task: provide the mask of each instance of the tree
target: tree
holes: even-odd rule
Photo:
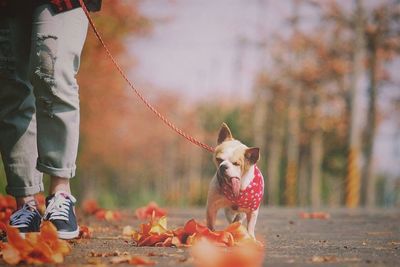
[[[132,132],[137,131],[132,117],[138,118],[133,96],[128,93],[124,82],[108,58],[99,42],[89,29],[88,37],[83,51],[82,62],[78,78],[80,86],[81,110],[81,139],[78,159],[79,188],[78,192],[92,197],[100,193],[98,189],[110,185],[107,177],[126,172],[129,168],[126,160],[121,160],[130,157],[132,149],[138,139],[132,138]],[[119,0],[107,5],[103,5],[102,11],[94,16],[95,22],[109,48],[115,57],[125,54],[126,50],[123,42],[126,37],[132,34],[141,34],[149,28],[148,21],[139,14],[136,6]],[[128,61],[121,60],[123,66],[128,67]]]
[[[374,145],[378,120],[377,97],[379,82],[385,79],[383,66],[383,62],[392,59],[395,54],[394,52],[400,48],[399,11],[400,4],[393,3],[389,4],[385,3],[375,8],[368,17],[365,27],[366,53],[369,85],[368,90],[368,108],[364,138],[364,153],[365,163],[362,171],[363,183],[363,194],[364,204],[370,207],[376,205],[376,182],[373,157],[374,153]]]

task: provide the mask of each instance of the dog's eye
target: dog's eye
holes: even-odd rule
[[[236,166],[240,166],[240,162],[234,162],[233,165]]]
[[[223,159],[219,158],[216,158],[216,160],[218,164],[222,163]]]

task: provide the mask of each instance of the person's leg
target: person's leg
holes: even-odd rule
[[[75,176],[79,131],[79,103],[78,86],[75,76],[79,68],[80,56],[86,36],[88,23],[84,13],[80,8],[57,14],[53,13],[49,5],[42,5],[35,9],[33,19],[32,48],[31,59],[32,65],[31,80],[36,98],[38,139],[38,151],[39,155],[37,165],[38,170],[50,175],[50,195],[48,202],[45,219],[51,220],[56,225],[60,237],[68,239],[75,237],[78,233],[75,216],[72,211],[75,200],[70,193],[69,179]],[[68,227],[67,223],[73,223],[72,227]],[[55,208],[63,206],[60,211]]]
[[[19,208],[25,203],[33,199],[33,195],[43,190],[42,177],[41,173],[36,170],[37,151],[36,130],[35,101],[32,89],[28,79],[28,73],[30,46],[31,19],[30,14],[23,13],[11,18],[0,18],[0,150],[7,179],[7,185],[6,189],[7,193],[15,197]]]
[[[38,129],[38,149],[39,155],[37,169],[55,178],[53,182],[57,183],[59,177],[68,179],[74,177],[76,168],[76,159],[78,147],[79,127],[79,103],[78,86],[75,76],[79,68],[80,56],[87,33],[87,19],[81,9],[76,9],[55,15],[47,4],[37,7],[34,13],[33,30],[32,64],[32,75],[31,80],[33,85],[36,98]]]
[[[13,18],[4,17],[0,18],[0,150],[7,179],[6,192],[15,197],[17,204],[17,211],[10,217],[10,225],[19,229],[22,233],[39,231],[41,217],[36,208],[36,203],[33,195],[43,190],[42,175],[36,170],[37,152],[35,106],[35,100],[28,76],[29,57],[30,51],[31,13],[21,11]]]
[[[49,195],[54,194],[59,191],[68,192],[66,193],[71,194],[70,183],[69,184],[70,180],[71,179],[54,176],[52,176],[50,182]]]

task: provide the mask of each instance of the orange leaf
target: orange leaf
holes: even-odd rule
[[[115,221],[119,220],[122,218],[122,214],[121,213],[117,211],[113,211],[109,210],[100,209],[95,212],[95,214],[96,218],[100,220]]]
[[[13,227],[9,226],[7,226],[7,237],[8,243],[20,252],[26,254],[24,253],[29,254],[29,253],[32,249],[32,247],[28,242],[28,241],[22,238],[19,232],[19,230]]]
[[[200,239],[191,249],[190,251],[193,258],[194,258],[194,262],[196,266],[201,267],[222,267],[217,264],[219,264],[221,260],[222,254],[218,252],[218,250],[212,242],[206,239]]]
[[[104,216],[107,221],[113,221],[114,219],[114,214],[113,212],[108,210],[108,211],[105,212],[105,216]]]
[[[325,212],[300,212],[299,215],[300,218],[303,219],[328,219],[330,218],[330,214]]]
[[[190,220],[185,223],[184,227],[177,228],[174,230],[167,230],[167,224],[166,217],[164,217],[157,219],[153,217],[148,223],[142,224],[141,223],[139,231],[133,231],[130,227],[128,235],[130,234],[137,243],[138,246],[179,246],[192,245],[202,238],[204,238],[213,243],[219,246],[224,246],[231,247],[243,243],[252,243],[261,244],[249,236],[246,228],[239,223],[235,223],[230,225],[225,229],[221,231],[211,231],[204,225],[197,222],[193,219]]]
[[[41,227],[40,238],[43,242],[47,243],[54,253],[60,253],[63,255],[67,255],[71,250],[71,249],[67,241],[58,239],[57,232],[57,231],[55,227],[52,223],[48,221],[44,221]]]
[[[9,208],[13,210],[17,209],[16,208],[16,203],[15,198],[9,195],[0,195],[0,209],[4,209]]]
[[[131,264],[132,265],[153,265],[156,263],[145,257],[139,256],[135,256],[125,255],[123,256],[118,256],[111,258],[110,263],[114,264],[127,263]]]
[[[97,210],[94,215],[95,215],[96,218],[100,220],[102,220],[106,218],[106,211],[102,209],[98,210]]]
[[[12,265],[18,264],[21,260],[21,256],[19,250],[9,244],[3,244],[2,252],[2,256],[5,262]]]
[[[194,233],[201,233],[208,230],[208,228],[204,225],[201,224],[197,222],[193,219],[192,219],[187,222],[186,223],[184,227],[184,231],[188,234],[190,235]]]
[[[53,252],[47,244],[43,242],[39,242],[34,246],[33,250],[23,259],[29,264],[52,263],[52,256]]]
[[[10,216],[16,209],[16,203],[15,198],[9,195],[0,195],[0,222],[5,223],[3,224],[8,224]]]
[[[131,226],[124,226],[122,231],[122,235],[125,237],[132,237],[135,233],[135,232],[132,228]]]
[[[100,208],[96,200],[90,199],[89,200],[85,200],[82,204],[82,208],[84,212],[85,213],[91,215],[96,213]]]
[[[57,233],[55,226],[50,221],[43,221],[41,228],[40,233],[30,233],[26,234],[25,239],[20,236],[19,230],[10,226],[7,227],[7,235],[8,243],[3,245],[2,246],[3,257],[8,264],[16,264],[22,261],[26,262],[28,264],[55,263],[62,263],[64,255],[70,252],[70,248],[67,242],[63,240],[58,240]]]
[[[130,260],[129,259],[129,264],[134,265],[155,265],[155,262],[145,257],[139,256],[132,256]]]
[[[53,242],[59,239],[58,238],[56,227],[49,221],[43,221],[42,225],[41,226],[40,232],[41,238],[42,236],[44,240]]]
[[[195,266],[200,267],[261,267],[263,262],[264,252],[260,247],[255,245],[255,243],[248,243],[239,247],[233,247],[228,249],[224,249],[220,247],[216,246],[216,244],[206,239],[200,239],[191,249],[191,253],[194,259]]]
[[[143,220],[147,219],[151,217],[159,218],[164,216],[167,214],[166,210],[163,209],[158,206],[156,202],[149,202],[147,206],[141,207],[136,209],[135,213],[138,219]]]
[[[93,229],[90,227],[84,225],[80,225],[79,230],[79,238],[86,239],[88,239],[92,237]]]
[[[158,243],[163,242],[169,237],[167,234],[152,234],[154,235],[150,235],[143,238],[139,241],[138,246],[153,246]]]
[[[46,208],[45,205],[45,196],[42,194],[36,194],[35,197],[38,207],[38,209],[42,214],[44,213]]]
[[[229,225],[224,231],[227,232],[231,233],[233,238],[237,243],[251,239],[252,239],[247,230],[240,222],[236,222]]]

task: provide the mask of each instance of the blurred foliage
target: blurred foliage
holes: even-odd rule
[[[290,18],[292,30],[289,35],[277,33],[270,41],[267,48],[272,66],[260,72],[254,86],[254,100],[247,102],[227,101],[223,102],[210,101],[195,103],[188,108],[179,96],[152,88],[146,88],[145,94],[159,111],[187,132],[210,145],[215,145],[219,128],[223,121],[227,123],[235,137],[248,145],[261,147],[261,165],[266,181],[266,200],[272,192],[277,193],[278,199],[276,205],[285,205],[285,179],[287,172],[290,129],[288,122],[292,118],[288,108],[293,104],[293,90],[299,90],[297,112],[294,116],[299,126],[298,137],[298,167],[295,174],[297,179],[296,202],[311,205],[312,171],[320,170],[317,187],[322,205],[339,206],[343,204],[344,178],[346,174],[348,142],[347,133],[349,126],[349,81],[352,75],[353,40],[354,30],[351,25],[352,13],[338,5],[336,1],[314,2],[313,11],[321,16],[312,31],[293,30],[301,27],[302,18],[297,18],[297,26]],[[79,151],[77,177],[72,180],[73,191],[79,199],[96,198],[105,209],[120,206],[138,207],[154,199],[162,205],[174,205],[185,206],[205,204],[209,181],[215,172],[212,155],[189,143],[171,131],[139,102],[110,61],[90,28],[78,77],[80,86],[81,106],[81,135]],[[135,68],[135,59],[128,56],[125,39],[151,33],[152,23],[140,14],[136,2],[116,0],[109,5],[106,0],[102,11],[93,15],[95,22],[110,50],[126,70]],[[400,185],[384,175],[377,175],[377,203],[384,206],[399,205],[400,199],[399,193]],[[378,53],[381,57],[379,81],[391,81],[384,63],[398,57],[400,49],[399,35],[388,35],[381,43]],[[366,23],[365,33],[369,39],[381,29],[374,24],[381,11],[389,12],[383,3],[374,7],[365,8]],[[395,13],[387,17],[391,24],[398,25],[399,14]],[[400,112],[399,101],[393,100],[393,112]],[[276,168],[275,178],[267,176],[274,163]],[[314,160],[319,148],[322,152],[321,162]],[[274,178],[277,185],[276,190],[267,187]],[[1,177],[0,184],[3,191],[5,185],[5,177]],[[366,60],[364,72],[368,71],[368,60]],[[300,1],[300,5],[308,5],[306,1]],[[397,4],[393,11],[400,10]],[[322,143],[317,142],[322,135]]]

